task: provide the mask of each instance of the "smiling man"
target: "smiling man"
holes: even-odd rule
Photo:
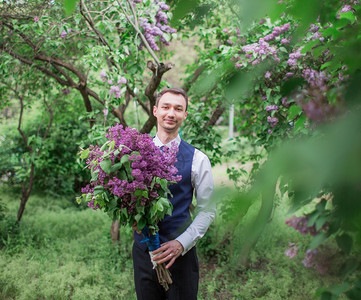
[[[173,143],[178,144],[177,163],[178,175],[182,175],[182,180],[176,184],[172,184],[169,188],[173,196],[170,200],[174,206],[172,216],[166,216],[163,221],[158,224],[161,247],[152,253],[157,255],[154,259],[159,263],[165,263],[172,275],[173,282],[170,286],[166,293],[163,288],[158,282],[157,276],[147,252],[147,247],[145,243],[141,243],[142,236],[134,232],[135,242],[133,248],[133,255],[134,275],[137,298],[142,300],[181,299],[191,300],[197,298],[199,276],[198,261],[195,246],[196,242],[204,235],[215,216],[215,204],[210,202],[214,187],[210,161],[206,155],[181,139],[179,135],[179,128],[188,115],[188,97],[184,90],[176,88],[169,88],[159,93],[152,113],[157,119],[157,133],[153,143],[160,147],[165,145],[169,147]],[[190,214],[190,207],[194,193],[197,203],[197,213],[193,221]]]

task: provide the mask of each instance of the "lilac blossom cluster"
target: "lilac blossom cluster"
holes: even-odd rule
[[[156,37],[159,36],[159,40],[164,44],[169,45],[169,42],[164,38],[164,33],[168,33],[172,34],[177,32],[177,30],[173,28],[168,25],[168,17],[165,11],[169,10],[169,6],[164,2],[156,0],[154,1],[158,6],[159,8],[155,16],[155,23],[150,23],[149,19],[145,18],[139,18],[140,24],[144,32],[144,36],[148,43],[151,48],[156,51],[160,50],[156,42]]]
[[[325,257],[324,254],[317,249],[308,249],[305,254],[305,256],[302,262],[305,267],[310,268],[314,268],[321,274],[325,274],[328,270],[327,262]]]
[[[285,251],[285,255],[289,257],[289,258],[293,258],[298,254],[299,248],[293,243],[289,243],[289,248]]]
[[[90,152],[86,162],[89,169],[98,173],[97,179],[81,189],[82,194],[91,194],[93,198],[95,188],[101,186],[112,197],[118,197],[119,209],[126,208],[128,215],[137,215],[136,207],[137,201],[144,207],[149,205],[160,197],[161,183],[155,182],[155,178],[164,179],[168,182],[176,182],[181,180],[181,176],[176,175],[178,171],[174,165],[176,161],[176,154],[178,149],[175,145],[170,148],[166,148],[162,151],[154,145],[151,135],[145,134],[141,134],[135,129],[128,127],[124,129],[122,125],[117,124],[109,129],[106,137],[109,142],[114,143],[114,149],[119,149],[110,153],[106,150],[102,151],[100,147],[92,144],[89,148]],[[120,163],[125,155],[128,156],[128,160],[130,164],[130,169],[117,169],[111,172],[105,172],[101,167],[101,163],[105,158],[110,160],[112,166]],[[90,200],[88,205],[94,209],[100,208],[98,204],[94,206],[94,201]],[[147,192],[148,197],[136,195],[138,190]]]
[[[298,231],[303,235],[305,235],[309,233],[310,235],[315,236],[318,232],[316,229],[315,225],[311,226],[307,226],[308,222],[309,221],[307,217],[300,217],[292,216],[292,217],[288,219],[287,218],[285,222],[288,226],[292,227]]]
[[[322,91],[324,92],[327,91],[327,82],[330,77],[331,76],[327,76],[323,71],[319,72],[315,70],[308,68],[306,69],[304,69],[302,73],[303,78],[308,82],[310,86],[314,88],[318,88]]]
[[[338,108],[328,102],[327,98],[318,95],[314,97],[310,100],[306,102],[301,98],[296,102],[302,107],[303,111],[309,120],[316,122],[321,122],[329,119],[333,119],[331,118],[338,113]]]
[[[317,270],[320,274],[325,274],[328,270],[327,257],[322,252],[317,249],[307,249],[303,260],[302,261],[303,265],[308,268],[313,268]],[[289,257],[289,258],[293,258],[298,254],[299,248],[293,243],[289,243],[289,248],[285,251],[285,255]]]
[[[337,14],[336,17],[338,20],[340,17],[340,13],[346,13],[352,11],[350,12],[354,12],[355,11],[352,6],[352,5],[356,5],[360,3],[360,1],[358,0],[349,0],[348,3],[349,4],[344,4],[343,6]]]
[[[270,46],[269,42],[273,41],[282,34],[286,32],[290,29],[290,24],[288,23],[281,26],[274,26],[272,33],[260,38],[257,43],[255,43],[243,46],[242,49],[246,54],[245,56],[248,60],[248,63],[252,63],[254,65],[258,64],[266,58],[272,56],[276,62],[280,62],[278,55],[277,57],[278,49],[274,46]],[[281,41],[282,44],[290,43],[288,39],[283,38]],[[242,62],[238,62],[234,65],[238,68],[242,66]]]
[[[277,124],[279,120],[277,119],[279,118],[268,116],[267,118],[267,122],[269,122],[271,126],[271,127],[275,127]]]
[[[70,34],[71,30],[70,28],[66,30],[65,29],[61,32],[60,36],[61,38],[65,38],[68,34],[69,32]]]
[[[287,65],[293,66],[297,66],[297,59],[298,61],[301,57],[302,59],[301,49],[298,49],[294,52],[289,54],[289,58],[287,62],[289,64]]]
[[[116,99],[120,98],[121,94],[121,87],[122,85],[127,83],[127,82],[126,78],[122,77],[117,81],[117,85],[113,85],[113,81],[107,74],[103,69],[100,73],[100,77],[103,82],[107,82],[110,86],[111,85],[109,92],[110,96],[114,94]]]

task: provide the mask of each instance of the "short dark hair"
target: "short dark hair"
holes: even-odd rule
[[[167,93],[169,93],[183,96],[186,102],[186,109],[185,109],[187,112],[188,104],[188,96],[184,89],[178,88],[166,88],[164,89],[158,93],[156,100],[155,106],[158,106],[159,101],[162,96]]]

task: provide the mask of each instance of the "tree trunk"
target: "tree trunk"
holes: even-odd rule
[[[115,220],[117,221],[113,221],[112,223],[110,232],[111,236],[112,242],[115,243],[120,240],[119,227],[120,227],[119,220]]]
[[[17,223],[19,223],[22,217],[23,213],[25,209],[26,204],[30,196],[32,189],[34,180],[35,170],[35,166],[33,162],[31,165],[30,177],[27,185],[24,183],[22,187],[22,193],[21,200],[17,216]]]

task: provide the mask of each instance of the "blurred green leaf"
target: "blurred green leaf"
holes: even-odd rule
[[[336,239],[338,247],[344,252],[348,254],[349,254],[352,248],[353,244],[353,240],[351,236],[347,234],[344,234],[337,236]]]
[[[76,6],[77,5],[79,0],[64,0],[64,6],[65,14],[68,16],[72,14],[75,10]]]

